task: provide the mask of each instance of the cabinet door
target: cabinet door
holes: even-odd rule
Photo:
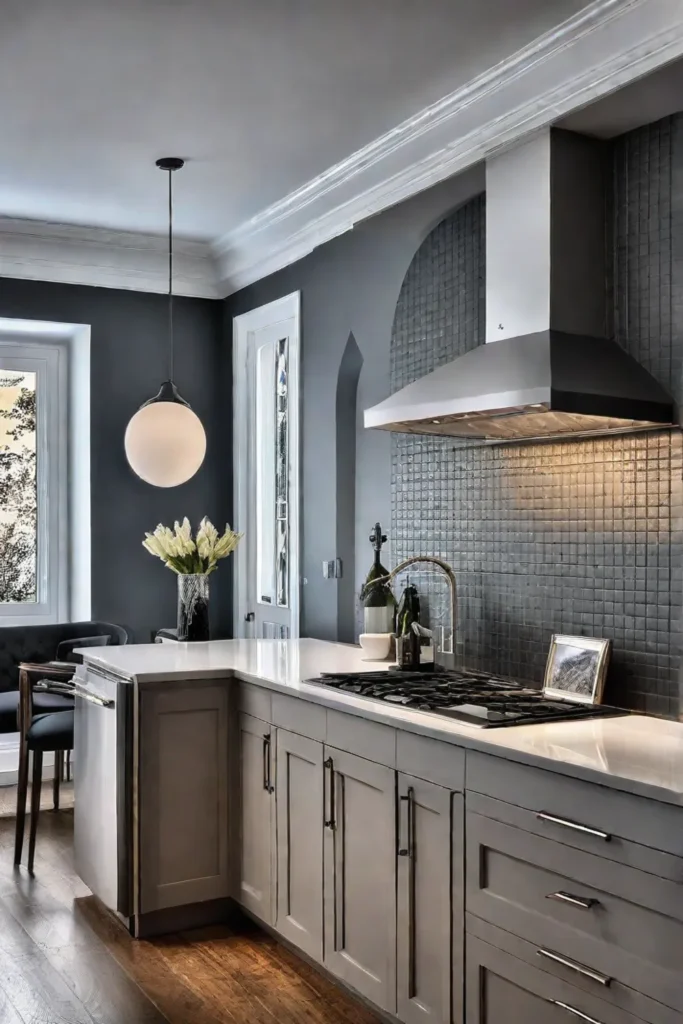
[[[325,883],[325,964],[329,970],[381,1008],[392,1013],[396,1010],[396,786],[394,770],[360,757],[325,746],[326,773],[324,861]]]
[[[277,733],[277,778],[276,801],[277,823],[277,905],[276,928],[284,937],[298,946],[316,960],[323,960],[323,744],[278,728]]]
[[[228,707],[227,686],[219,682],[206,685],[194,682],[165,689],[143,688],[140,696],[139,814],[140,913],[145,913],[229,896],[227,807],[228,801]]]
[[[262,721],[246,714],[239,714],[239,789],[241,830],[239,843],[240,871],[238,899],[243,906],[266,923],[273,924],[275,895],[274,834],[275,812],[274,808],[275,764],[272,747],[275,730]]]
[[[461,1021],[460,999],[452,1010],[452,975],[462,978],[462,961],[459,942],[454,950],[454,924],[458,930],[462,928],[462,897],[459,873],[453,873],[454,849],[462,850],[462,797],[440,786],[403,774],[398,775],[398,832],[397,993],[399,1018],[407,1024],[421,1024],[426,1021],[442,1024]]]

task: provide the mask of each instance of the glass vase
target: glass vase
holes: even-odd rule
[[[208,641],[210,637],[209,628],[209,578],[207,574],[179,574],[177,578],[178,583],[177,626],[178,640],[190,642]]]

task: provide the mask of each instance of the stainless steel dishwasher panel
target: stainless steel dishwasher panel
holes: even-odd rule
[[[74,753],[74,838],[76,870],[83,881],[110,909],[128,917],[132,915],[132,876],[133,854],[132,809],[132,710],[133,686],[104,676],[83,666],[74,679],[76,689]]]

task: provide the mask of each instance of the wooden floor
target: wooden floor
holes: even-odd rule
[[[14,820],[0,817],[0,1024],[223,1024],[378,1024],[378,1018],[256,927],[246,923],[237,930],[220,927],[178,934],[152,941],[133,941],[118,921],[108,914],[75,875],[72,855],[73,811],[41,814],[34,877],[13,868]]]

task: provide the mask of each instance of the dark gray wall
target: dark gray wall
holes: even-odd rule
[[[224,335],[224,303],[206,300],[177,298],[175,308],[176,336],[176,380],[180,390],[202,420],[207,433],[207,457],[197,476],[183,486],[167,490],[150,487],[134,475],[125,458],[123,441],[126,424],[139,405],[156,392],[165,373],[165,348],[167,336],[167,299],[163,296],[133,292],[0,278],[0,317],[91,324],[92,616],[132,626],[137,641],[148,641],[151,630],[175,623],[175,577],[140,546],[145,533],[161,521],[167,524],[186,515],[195,523],[205,514],[221,525],[229,517],[231,506],[231,419],[230,334]],[[212,577],[212,623],[216,636],[229,634],[231,627],[230,569],[223,565]]]
[[[391,506],[391,442],[389,433],[363,430],[361,410],[385,398],[389,392],[389,345],[394,312],[403,277],[417,248],[433,226],[447,213],[483,189],[483,168],[474,169],[366,222],[289,267],[237,293],[226,301],[229,318],[299,289],[302,295],[302,574],[307,581],[302,591],[302,635],[337,640],[340,620],[348,632],[349,617],[355,613],[355,598],[346,582],[322,579],[322,560],[335,558],[339,522],[346,527],[353,508],[336,486],[338,442],[335,412],[339,375],[345,348],[352,331],[363,361],[356,397],[357,414],[356,431],[345,438],[348,445],[355,445],[355,566],[344,565],[345,573],[355,579],[355,594],[371,563],[372,551],[367,539],[377,518],[388,525]]]

